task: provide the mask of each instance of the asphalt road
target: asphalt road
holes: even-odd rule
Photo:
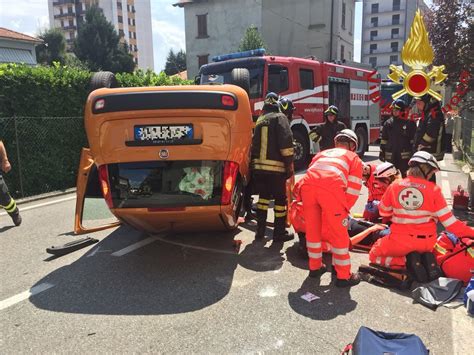
[[[435,312],[412,302],[409,295],[363,283],[351,289],[334,288],[327,273],[320,282],[307,278],[306,263],[299,258],[294,243],[274,244],[269,239],[262,243],[252,242],[255,226],[242,225],[235,233],[219,234],[199,233],[171,236],[148,236],[126,227],[94,233],[92,237],[100,239],[99,243],[60,258],[50,258],[45,248],[77,239],[72,233],[75,200],[73,194],[21,205],[24,222],[19,228],[11,228],[9,217],[0,212],[0,352],[5,354],[16,353],[158,353],[259,353],[266,352],[338,354],[345,345],[353,340],[360,326],[364,325],[377,330],[418,334],[434,354],[468,354],[469,336],[474,333],[473,319],[466,316],[463,308],[451,309],[441,307]],[[466,185],[467,177],[447,158],[438,181],[446,194],[459,183]],[[352,253],[353,268],[367,261],[367,255]],[[307,291],[320,297],[311,303],[300,298]],[[366,195],[365,190],[353,211],[361,213]],[[375,160],[378,153],[371,150],[365,160]],[[241,249],[235,250],[234,240],[242,240]]]

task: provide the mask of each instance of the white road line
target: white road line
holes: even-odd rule
[[[76,195],[65,198],[56,200],[43,203],[25,207],[20,207],[20,211],[22,212],[33,209],[51,205],[63,202],[72,200],[76,198]],[[2,212],[1,214],[0,212],[0,216],[8,214],[6,212]]]
[[[446,171],[441,171],[441,176],[444,177],[448,177],[448,172]]]
[[[156,237],[150,237],[140,241],[118,251],[111,254],[113,256],[119,257],[127,254],[133,251],[158,240],[159,238],[155,236]]]
[[[451,191],[450,187],[449,180],[443,179],[442,182],[442,192],[445,198],[445,199],[449,200],[453,197],[451,195]]]
[[[235,255],[239,254],[238,253],[234,251],[222,250],[214,248],[209,248],[191,245],[179,242],[169,241],[171,240],[164,239],[158,236],[155,236],[156,239],[163,242],[170,244],[187,248],[205,251],[207,251],[225,254]]]
[[[55,286],[52,284],[47,283],[43,283],[33,287],[29,290],[28,290],[16,295],[2,301],[0,301],[0,310],[2,310],[14,305],[31,297],[49,289],[50,288]]]
[[[444,160],[443,160],[439,161],[440,168],[441,167],[445,167],[446,165]]]

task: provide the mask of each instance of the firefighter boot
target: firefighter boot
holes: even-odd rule
[[[294,239],[294,235],[293,233],[289,233],[286,229],[286,215],[283,217],[275,217],[274,229],[273,236],[273,241],[278,242],[285,242]]]
[[[342,288],[343,287],[351,287],[356,285],[360,283],[361,279],[359,273],[352,273],[349,279],[336,279],[335,285],[338,287]]]
[[[266,225],[267,215],[267,211],[263,210],[257,209],[257,230],[255,236],[255,240],[261,240],[265,237]]]
[[[416,252],[410,252],[406,257],[406,266],[409,273],[416,281],[420,283],[424,283],[428,282],[428,275],[421,261],[421,257],[420,253]]]
[[[320,269],[314,270],[310,270],[309,275],[309,277],[314,278],[318,278],[322,276],[322,275],[328,271],[326,266],[324,264]]]
[[[421,261],[426,271],[428,276],[428,280],[431,281],[438,279],[438,278],[443,276],[443,273],[441,269],[438,265],[435,258],[434,254],[430,252],[426,252],[422,254],[421,255]]]
[[[14,226],[18,226],[22,223],[22,219],[18,208],[16,208],[13,212],[9,213],[10,217],[11,217],[13,222],[16,225]]]

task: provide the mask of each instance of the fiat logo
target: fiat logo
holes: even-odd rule
[[[159,153],[159,157],[162,159],[167,159],[169,156],[169,151],[166,149],[161,149]]]

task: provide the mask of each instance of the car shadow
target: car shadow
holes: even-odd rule
[[[307,277],[299,289],[295,292],[288,293],[288,301],[291,308],[297,313],[314,320],[330,320],[347,314],[356,309],[357,302],[351,298],[350,292],[350,288],[336,288],[333,283],[323,286],[320,285],[320,279]],[[307,291],[320,298],[310,302],[301,298]]]
[[[232,283],[234,272],[238,264],[239,255],[232,252],[233,233],[223,234],[219,233],[202,235],[207,239],[203,245],[226,244],[230,252],[218,253],[204,247],[200,249],[169,243],[163,240],[158,240],[119,258],[109,253],[127,247],[123,240],[131,234],[131,228],[120,227],[105,238],[81,258],[71,264],[56,270],[37,282],[35,286],[46,283],[54,286],[47,291],[34,296],[29,299],[37,308],[58,312],[85,314],[129,315],[151,315],[184,313],[199,310],[216,303],[227,295]],[[195,233],[187,236],[169,236],[171,240],[185,241],[200,236]],[[142,240],[150,236],[136,233],[133,243]]]

